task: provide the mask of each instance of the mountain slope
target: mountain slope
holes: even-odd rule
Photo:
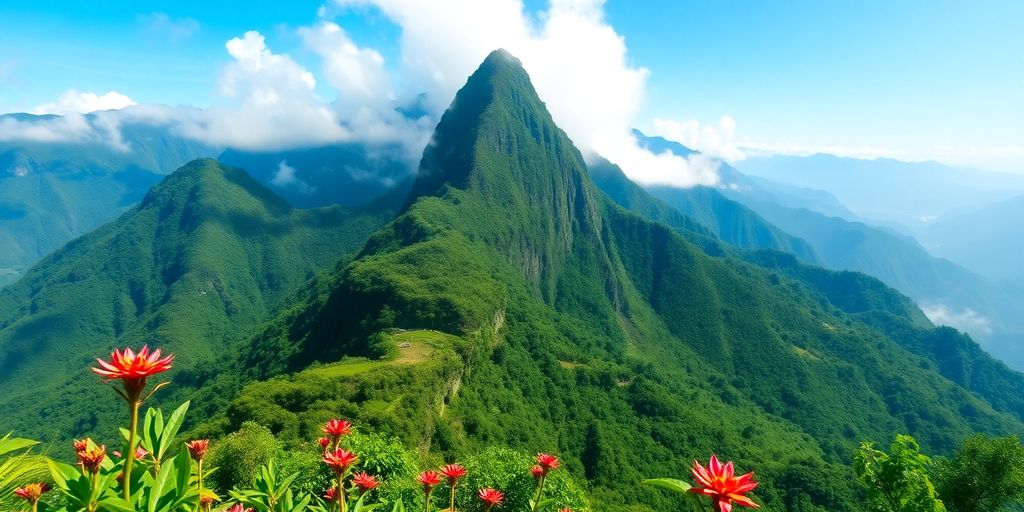
[[[715,190],[703,188],[685,189],[674,189],[667,187],[652,188],[650,194],[627,178],[619,167],[602,159],[589,166],[589,174],[595,185],[622,207],[641,214],[646,218],[676,227],[682,232],[706,232],[740,249],[771,249],[798,254],[804,261],[815,262],[817,258],[807,243],[788,234],[766,222],[746,207],[723,196]],[[652,194],[662,200],[652,200]]]
[[[886,440],[899,430],[916,434],[930,450],[948,450],[968,431],[1024,432],[1024,408],[990,400],[939,373],[929,358],[901,343],[896,334],[922,339],[933,330],[910,304],[873,280],[862,294],[859,279],[843,280],[852,290],[832,295],[782,272],[723,253],[712,255],[685,240],[675,228],[631,214],[600,192],[590,179],[582,156],[554,123],[517,60],[497,50],[471,76],[440,121],[404,212],[371,238],[355,260],[313,284],[303,297],[251,340],[239,361],[245,373],[269,380],[249,384],[205,432],[225,431],[256,418],[293,443],[329,415],[338,413],[398,435],[427,453],[456,457],[492,443],[559,452],[572,474],[589,481],[597,510],[666,509],[680,505],[671,498],[637,489],[635,483],[646,476],[683,475],[690,460],[715,452],[757,471],[765,483],[757,494],[767,510],[859,510],[858,493],[847,474],[850,453],[862,439]],[[428,338],[429,355],[417,359],[390,345],[405,336]],[[883,313],[898,330],[885,331],[857,316]],[[879,294],[894,298],[867,301],[872,307],[853,312],[853,306]],[[1018,375],[997,365],[987,370],[1011,379]],[[396,359],[374,357],[398,352]]]
[[[73,142],[6,142],[0,145],[0,286],[12,282],[41,258],[73,238],[84,234],[111,220],[138,202],[150,187],[179,166],[197,157],[214,156],[217,150],[187,139],[175,136],[162,127],[129,124],[121,127],[120,142],[124,148],[97,141]],[[55,116],[33,116],[25,114],[0,115],[0,122],[7,119],[36,123]],[[91,122],[92,116],[86,116],[86,122]]]
[[[92,431],[98,421],[107,425],[117,404],[96,398],[94,408],[71,407],[73,402],[107,391],[86,385],[73,397],[65,392],[88,377],[88,355],[101,355],[115,346],[156,344],[179,354],[177,382],[184,386],[198,374],[216,371],[206,366],[227,351],[281,306],[285,298],[317,271],[355,249],[388,218],[386,213],[355,213],[339,207],[297,211],[240,170],[223,166],[211,160],[196,160],[170,175],[146,195],[141,204],[110,224],[73,241],[40,262],[18,282],[0,291],[0,362],[6,370],[0,375],[0,405],[6,412],[0,420],[0,430],[31,430],[47,439],[61,439],[70,432]]]
[[[1024,285],[1024,269],[1021,264],[1021,257],[1024,253],[1024,232],[1019,221],[1024,218],[1024,194],[1004,201],[1000,201],[969,212],[947,218],[941,218],[921,228],[918,232],[923,244],[935,253],[954,261],[993,280],[1010,280]]]

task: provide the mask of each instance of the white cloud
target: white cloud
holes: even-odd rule
[[[200,25],[198,21],[192,18],[185,17],[181,18],[174,18],[164,13],[159,12],[149,13],[138,17],[141,29],[150,35],[164,35],[174,41],[184,39],[189,37],[196,33],[199,29]]]
[[[55,102],[45,103],[34,108],[32,112],[36,114],[56,114],[87,113],[96,111],[121,109],[137,103],[129,97],[114,90],[101,95],[90,92],[82,92],[72,89],[63,93]]]
[[[685,186],[717,183],[716,166],[671,155],[654,155],[639,146],[630,131],[643,102],[648,71],[629,62],[625,41],[604,19],[603,0],[552,0],[547,10],[534,17],[527,15],[521,0],[449,0],[430,2],[414,0],[336,0],[336,7],[374,6],[402,28],[400,71],[405,81],[426,89],[428,106],[437,114],[447,107],[455,92],[489,52],[497,48],[505,48],[520,59],[555,120],[587,156],[599,154],[620,165],[632,179],[645,183],[661,183]]]
[[[181,130],[185,135],[214,144],[254,150],[270,150],[324,144],[349,139],[350,135],[341,125],[334,111],[315,94],[316,81],[312,73],[286,55],[273,53],[266,45],[264,37],[259,32],[251,31],[227,41],[225,47],[233,60],[226,65],[220,78],[220,92],[229,102],[188,116],[182,120]]]
[[[943,304],[939,303],[926,306],[922,306],[922,310],[929,319],[936,325],[946,325],[973,334],[980,334],[987,335],[993,332],[990,320],[973,309],[967,308],[958,311]]]
[[[273,184],[280,187],[289,187],[294,188],[305,194],[310,194],[316,189],[297,177],[297,169],[289,165],[286,160],[282,160],[278,165],[278,169],[271,180]]]
[[[657,118],[653,119],[651,133],[682,144],[712,156],[732,162],[745,158],[743,151],[737,146],[734,139],[736,127],[736,123],[734,119],[728,116],[722,116],[716,125],[702,125],[696,119],[682,122],[666,119]]]

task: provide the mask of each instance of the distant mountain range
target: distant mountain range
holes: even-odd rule
[[[984,342],[989,350],[1019,368],[1024,367],[1024,298],[1011,287],[987,279],[950,261],[933,256],[912,237],[891,228],[874,225],[846,209],[828,192],[809,190],[764,179],[749,177],[723,161],[720,168],[724,186],[719,188],[695,187],[691,189],[648,187],[651,193],[684,211],[698,210],[708,204],[707,197],[724,195],[747,207],[765,222],[806,244],[817,260],[788,249],[807,263],[818,263],[835,270],[855,270],[876,277],[911,297],[932,314],[935,319],[967,331]],[[655,140],[655,148],[681,155],[693,154],[694,150],[661,138]],[[990,241],[999,253],[988,258],[997,259],[1004,255],[1011,261],[1013,252],[1003,254],[1015,242],[1009,241],[1002,246]],[[777,157],[779,162],[800,162],[794,166],[800,169],[809,164],[796,157]],[[884,161],[885,171],[874,169],[875,173],[890,172],[895,165]],[[832,160],[817,154],[808,161]],[[991,177],[994,183],[1004,179],[1013,182],[1016,178]],[[907,173],[927,172],[916,168],[917,164],[908,164],[913,170]],[[1005,222],[1004,232],[1015,228]],[[1022,240],[1022,237],[1005,236],[1009,240]],[[950,175],[961,176],[956,172],[946,169]],[[709,223],[698,214],[695,219]],[[910,232],[910,227],[903,227],[901,231]],[[637,133],[645,141],[653,140]],[[746,169],[747,160],[740,163]],[[988,232],[984,227],[977,232]]]
[[[935,220],[966,212],[997,201],[1024,194],[1024,174],[1012,174],[949,166],[935,162],[912,163],[882,158],[871,160],[839,157],[825,154],[817,154],[809,156],[779,156],[746,158],[739,166],[745,173],[779,182],[826,191],[836,196],[841,203],[857,214],[866,218],[895,222],[914,230]]]
[[[39,260],[72,239],[92,231],[138,203],[146,192],[166,175],[196,157],[216,156],[219,150],[191,140],[171,135],[165,128],[136,124],[121,127],[122,141],[130,150],[96,142],[0,142],[0,286],[12,282]],[[0,118],[30,122],[52,117],[23,114],[6,114]]]

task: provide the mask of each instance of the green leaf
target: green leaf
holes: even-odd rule
[[[0,440],[0,455],[2,455],[15,451],[26,449],[39,443],[32,440],[20,438],[11,438],[9,434],[1,439]]]
[[[405,512],[405,509],[404,504],[401,499],[398,499],[394,504],[392,508],[391,512]]]
[[[121,498],[111,496],[103,499],[98,502],[99,510],[107,512],[136,512],[135,506]]]
[[[162,423],[159,436],[159,447],[156,453],[158,458],[161,459],[169,448],[174,439],[177,435],[190,405],[189,400],[180,405],[167,419],[165,424],[161,419]]]
[[[667,478],[657,478],[655,479],[649,479],[642,481],[643,484],[666,489],[681,493],[686,493],[693,487],[688,483],[682,480]]]

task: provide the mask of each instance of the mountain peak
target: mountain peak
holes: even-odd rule
[[[474,161],[481,141],[487,139],[498,145],[509,143],[509,125],[525,126],[534,139],[546,144],[560,143],[563,138],[533,86],[527,73],[518,59],[505,50],[499,49],[492,52],[472,74],[456,95],[448,110],[444,113],[422,158],[418,175],[407,205],[411,205],[418,197],[426,195],[442,195],[445,185],[463,190],[468,187],[471,174],[477,166]]]

